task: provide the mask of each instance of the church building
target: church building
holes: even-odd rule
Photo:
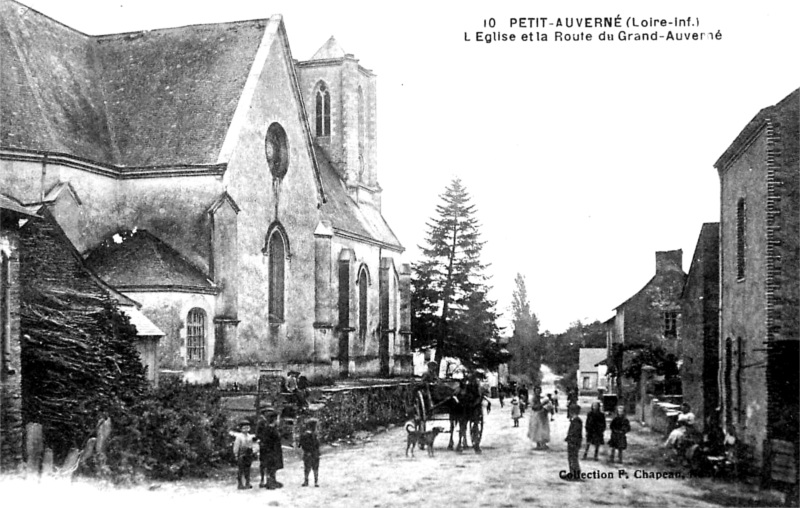
[[[97,36],[86,35],[12,0],[1,0],[0,5],[0,84],[4,98],[0,106],[0,181],[2,189],[26,205],[45,205],[96,275],[141,306],[141,312],[165,334],[158,344],[159,369],[182,373],[185,379],[206,383],[216,377],[223,383],[253,384],[262,369],[298,370],[310,377],[410,374],[409,268],[401,262],[403,247],[381,214],[381,191],[377,169],[376,76],[331,38],[307,62],[293,59],[282,17]]]

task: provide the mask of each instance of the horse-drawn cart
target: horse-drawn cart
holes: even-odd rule
[[[468,429],[473,448],[479,454],[483,430],[483,400],[487,401],[487,413],[491,408],[491,404],[485,395],[481,393],[477,382],[460,380],[444,380],[440,379],[430,382],[423,382],[418,384],[413,393],[413,409],[415,430],[422,431],[427,431],[429,422],[446,421],[450,423],[449,430],[442,431],[450,434],[449,449],[453,449],[455,428],[458,424],[459,438],[455,448],[458,452],[468,445],[466,435]]]
[[[255,407],[257,422],[261,416],[267,412],[273,412],[278,415],[278,429],[284,443],[293,447],[297,444],[299,437],[299,431],[302,427],[300,420],[302,416],[301,409],[298,405],[296,395],[286,390],[286,382],[280,369],[262,369],[258,381],[255,403]]]

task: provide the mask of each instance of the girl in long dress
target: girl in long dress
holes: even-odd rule
[[[536,445],[536,449],[549,449],[547,444],[550,440],[550,435],[549,416],[552,403],[541,396],[541,387],[534,387],[534,392],[531,403],[531,414],[529,422],[529,429],[528,436]]]

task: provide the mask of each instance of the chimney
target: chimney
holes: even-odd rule
[[[682,249],[667,251],[656,251],[656,274],[663,273],[670,271],[682,271]]]

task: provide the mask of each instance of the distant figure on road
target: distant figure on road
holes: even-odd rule
[[[569,479],[573,481],[580,481],[580,476],[579,453],[582,442],[583,424],[579,416],[580,412],[580,406],[573,404],[568,407],[567,413],[570,420],[570,424],[567,435],[566,440],[568,447],[568,453]]]
[[[554,412],[556,414],[558,414],[559,410],[559,393],[557,389],[556,391],[555,389],[553,398]]]
[[[521,414],[524,414],[525,410],[529,404],[529,393],[527,388],[525,384],[522,384],[518,392],[519,401]]]
[[[550,403],[541,396],[541,387],[538,386],[534,388],[534,392],[531,404],[531,414],[529,422],[529,429],[528,436],[536,445],[536,449],[549,449],[547,444],[550,440],[549,413]]]
[[[550,407],[549,411],[550,417],[550,421],[554,421],[555,408],[555,404],[551,394],[547,393],[547,397]]]
[[[609,446],[611,449],[610,462],[614,463],[615,451],[619,451],[619,463],[623,463],[623,452],[627,447],[627,440],[626,435],[630,430],[630,423],[625,414],[624,406],[618,406],[616,415],[610,424],[611,436],[609,442]]]
[[[591,409],[587,416],[585,428],[586,430],[586,447],[582,458],[587,460],[587,456],[590,446],[595,445],[594,460],[598,460],[598,454],[599,446],[604,445],[604,434],[606,427],[605,415],[601,410],[599,402],[593,402]]]
[[[517,399],[511,399],[511,415],[513,422],[513,427],[519,427],[519,421],[521,414]]]

